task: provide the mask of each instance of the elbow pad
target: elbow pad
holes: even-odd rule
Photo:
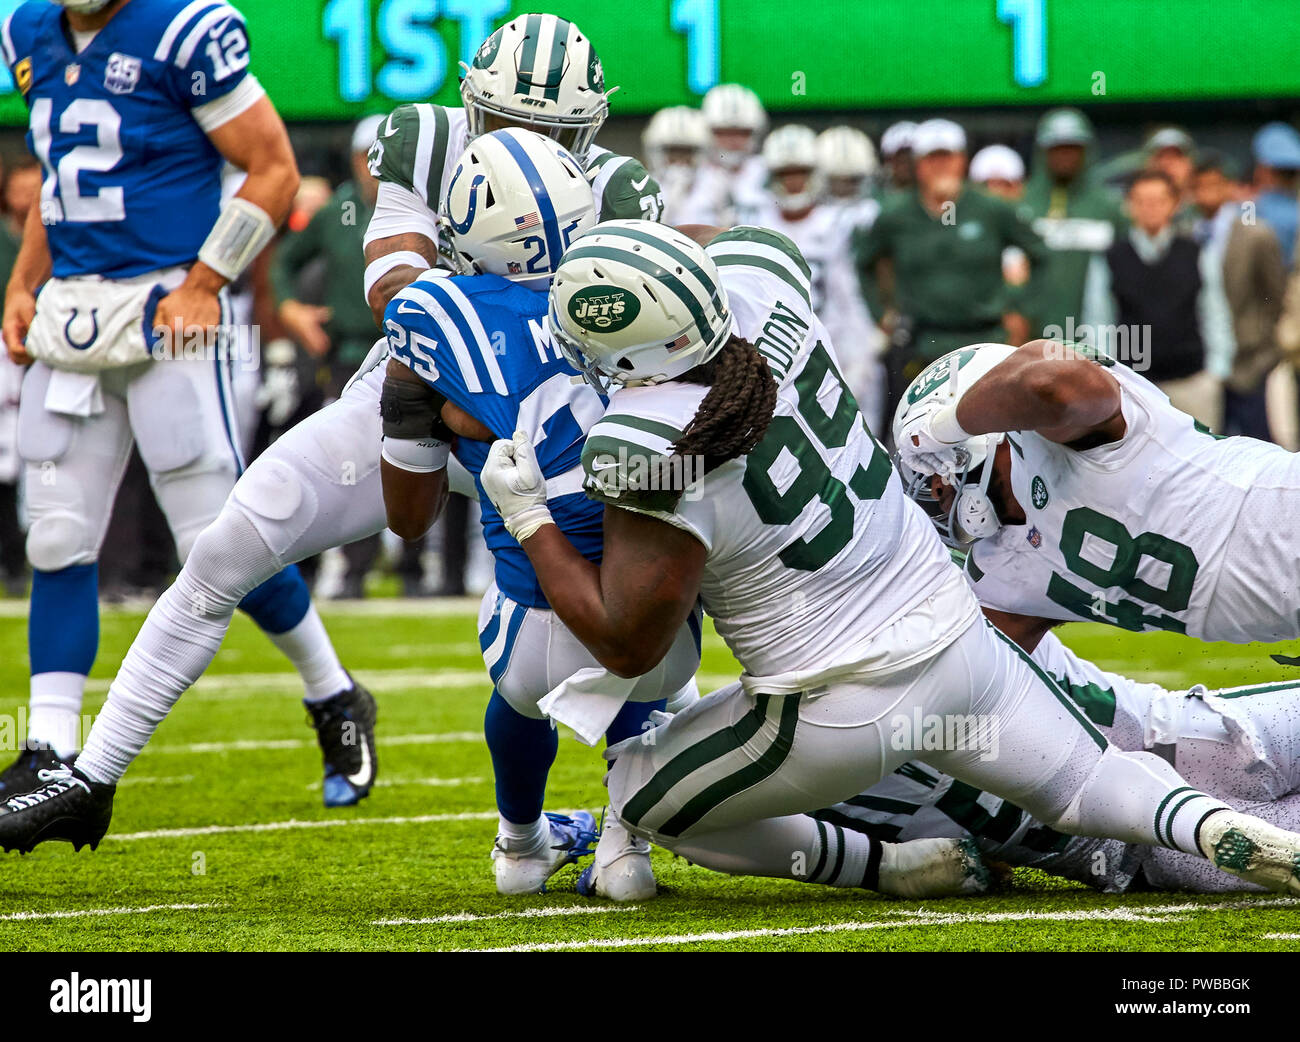
[[[455,435],[441,418],[441,409],[446,400],[439,392],[423,383],[415,383],[386,376],[382,386],[380,408],[384,437],[400,440],[423,439],[433,438],[445,442],[451,442]]]

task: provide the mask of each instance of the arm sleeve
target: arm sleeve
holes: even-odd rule
[[[364,246],[368,246],[374,241],[402,234],[422,234],[437,246],[438,232],[437,216],[420,198],[415,192],[394,182],[380,181],[374,210],[364,236]]]

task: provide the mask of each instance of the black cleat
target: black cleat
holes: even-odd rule
[[[88,843],[93,851],[105,835],[110,823],[115,785],[91,782],[73,767],[59,763],[53,768],[39,770],[37,785],[32,791],[12,795],[0,802],[0,848],[6,852],[16,849],[24,853],[30,852],[39,843],[52,840],[67,840],[78,851]]]
[[[30,741],[23,746],[14,762],[0,774],[0,800],[18,793],[26,793],[38,788],[42,783],[38,772],[57,768],[61,762],[70,764],[75,760],[75,756],[62,761],[50,746],[42,742]]]
[[[322,750],[325,771],[323,789],[325,807],[352,806],[368,795],[378,772],[374,736],[377,708],[374,697],[355,680],[352,689],[318,702],[305,702]]]

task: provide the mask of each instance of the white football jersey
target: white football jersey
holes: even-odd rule
[[[749,208],[762,191],[766,176],[766,169],[760,157],[754,154],[745,160],[738,170],[732,171],[716,163],[707,161],[699,166],[688,193],[680,199],[676,209],[678,223],[729,226],[736,222],[738,212]]]
[[[738,336],[754,344],[767,360],[779,386],[775,415],[764,437],[750,454],[715,467],[680,495],[638,486],[637,461],[668,459],[709,389],[680,381],[615,390],[603,419],[591,430],[584,455],[589,494],[618,506],[647,513],[692,533],[709,549],[700,591],[706,609],[753,684],[773,693],[808,690],[832,677],[885,672],[933,655],[975,621],[979,606],[922,511],[904,495],[887,453],[872,437],[843,381],[828,332],[811,309],[809,267],[789,239],[769,230],[741,226],[718,236],[707,248],[725,288]]]
[[[1176,408],[1158,388],[1120,363],[1109,368],[1120,384],[1126,432],[1120,441],[1081,451],[1057,444],[1030,432],[1009,434],[1013,493],[1027,516],[1025,525],[1009,525],[974,545],[966,566],[982,604],[1004,611],[1043,618],[1102,621],[1135,631],[1165,629],[1203,639],[1238,643],[1300,638],[1300,457],[1272,444],[1246,438],[1217,438]]]

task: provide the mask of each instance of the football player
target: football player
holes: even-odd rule
[[[285,127],[249,67],[249,43],[241,14],[221,0],[66,0],[21,4],[2,24],[0,48],[30,111],[28,143],[45,170],[39,205],[31,208],[4,302],[4,339],[14,361],[32,364],[22,387],[19,442],[26,464],[27,552],[33,571],[29,625],[31,712],[26,747],[0,777],[0,798],[34,790],[54,771],[53,787],[85,784],[85,778],[61,769],[77,753],[84,687],[98,644],[97,560],[117,488],[134,442],[147,468],[182,561],[218,511],[243,468],[232,391],[234,355],[226,338],[202,340],[195,358],[193,334],[230,326],[227,286],[249,265],[285,216],[299,179]],[[301,672],[323,746],[333,741],[329,722],[372,704],[342,668],[296,569],[267,571],[236,599]],[[223,159],[248,171],[243,187],[224,207],[220,199]],[[150,667],[166,669],[165,652]]]
[[[1294,519],[1300,515],[1300,457],[1273,444],[1243,437],[1219,438],[1171,405],[1166,395],[1132,369],[1097,352],[1038,339],[1018,348],[995,344],[974,345],[933,362],[908,388],[895,416],[894,433],[911,494],[930,503],[946,542],[971,549],[965,566],[978,596],[1000,628],[1029,651],[1056,621],[1093,620],[1135,631],[1163,629],[1210,641],[1276,641],[1300,637],[1300,573],[1292,566],[1300,554]]]
[[[708,142],[708,133],[702,113],[688,106],[674,106],[657,111],[648,122],[642,137],[647,166],[661,187],[664,206],[661,220],[670,224],[682,223],[682,207],[692,191]]]
[[[750,202],[761,193],[767,173],[758,151],[767,125],[767,115],[758,96],[750,89],[738,84],[721,84],[709,89],[702,102],[701,111],[711,139],[705,158],[694,179],[690,193],[681,201],[678,220],[685,223],[718,224],[731,223],[735,218],[737,206]]]
[[[175,583],[153,608],[119,668],[80,762],[95,784],[112,789],[178,699],[207,669],[226,634],[236,603],[283,566],[382,531],[386,522],[380,482],[380,393],[385,374],[386,340],[380,340],[339,399],[282,435],[241,477],[217,520],[199,537]],[[386,122],[391,132],[376,144],[371,160],[381,179],[376,210],[367,233],[367,295],[379,318],[393,294],[430,269],[451,270],[451,253],[438,253],[440,208],[455,169],[451,130],[463,151],[471,120],[480,130],[490,120],[534,125],[579,146],[590,142],[608,112],[600,63],[588,40],[572,24],[548,15],[526,15],[499,29],[482,45],[471,72],[477,85],[462,85],[467,111],[422,105],[400,107]],[[592,148],[587,171],[604,214],[656,212],[657,190],[635,161]],[[326,743],[325,805],[353,803],[370,790],[376,771],[372,711],[360,716],[362,741]],[[93,834],[107,828],[111,796],[69,791],[62,813]],[[460,491],[473,493],[473,481],[452,461],[449,470]],[[21,822],[9,822],[0,832],[30,840],[31,832]],[[543,31],[549,41],[542,62],[536,49]],[[491,92],[490,109],[480,107],[479,94]],[[537,236],[532,228],[519,228],[520,236]],[[345,718],[328,732],[341,734]]]
[[[545,332],[547,288],[562,251],[596,222],[592,194],[574,158],[552,141],[512,128],[477,137],[456,168],[447,200],[450,241],[465,277],[423,277],[399,293],[388,306],[385,323],[390,351],[382,397],[384,420],[382,483],[390,528],[410,539],[423,534],[439,513],[450,451],[477,480],[492,440],[525,431],[545,476],[550,511],[587,560],[600,559],[602,508],[583,494],[581,456],[586,432],[603,414],[605,401],[575,373]],[[504,521],[483,497],[483,532],[496,560],[496,581],[483,598],[479,621],[480,641],[494,688],[484,721],[494,768],[500,823],[493,856],[497,888],[503,894],[537,893],[557,869],[577,857],[594,822],[587,814],[564,820],[543,814],[546,779],[557,750],[557,732],[537,703],[564,684],[600,692],[610,710],[584,730],[592,741],[603,731],[610,745],[643,733],[651,712],[692,681],[699,662],[699,619],[694,613],[684,620],[666,657],[631,683],[609,675],[552,613],[520,544],[528,518]],[[623,900],[645,900],[656,893],[647,844],[632,838],[611,820],[600,836],[601,894]],[[616,314],[617,308],[596,293],[587,306]]]
[[[980,617],[979,605],[921,511],[905,495],[888,457],[867,429],[839,373],[826,331],[810,307],[809,269],[793,243],[774,232],[752,228],[692,229],[693,238],[645,221],[601,223],[570,248],[553,280],[549,316],[553,334],[597,386],[618,385],[583,450],[588,492],[605,501],[603,559],[589,562],[548,517],[546,484],[527,438],[494,442],[480,481],[506,524],[516,528],[550,606],[607,669],[630,678],[656,666],[700,597],[744,671],[739,681],[696,702],[645,736],[608,749],[610,805],[627,829],[698,862],[726,872],[741,860],[761,874],[873,889],[902,867],[897,850],[816,821],[808,813],[862,792],[914,755],[887,740],[893,715],[977,716],[990,726],[996,756],[974,743],[924,753],[928,764],[1014,801],[1057,830],[1164,846],[1213,859],[1223,870],[1271,889],[1300,891],[1294,870],[1300,839],[1191,787],[1160,756],[1116,749],[1021,650]],[[972,870],[963,848],[953,846],[908,874],[924,882],[945,875],[957,891]],[[674,457],[703,459],[703,479],[671,489],[646,482]],[[620,322],[604,325],[583,304],[595,291],[620,294]]]
[[[1294,831],[1300,826],[1300,683],[1280,682],[1211,690],[1201,685],[1177,692],[1105,671],[1076,655],[1049,632],[1031,656],[1112,743],[1126,750],[1150,749],[1173,764],[1188,782],[1276,825]],[[816,815],[826,825],[858,830],[885,841],[973,836],[986,857],[1014,865],[1033,867],[1110,892],[1123,892],[1133,887],[1208,892],[1256,888],[1216,869],[1209,861],[1166,848],[1126,844],[1116,840],[1067,835],[1041,824],[1015,805],[912,760],[863,794]]]
[[[774,229],[794,241],[811,270],[812,308],[823,320],[842,362],[844,377],[868,424],[878,423],[884,408],[885,375],[881,355],[885,344],[881,332],[872,319],[861,293],[851,252],[850,237],[859,228],[869,225],[880,207],[873,199],[862,199],[853,204],[828,199],[818,137],[806,126],[790,124],[773,131],[765,140],[761,154],[768,172],[767,189],[749,205],[740,207],[741,223]]]
[[[848,203],[861,203],[869,197],[873,181],[879,173],[879,163],[870,137],[856,128],[844,124],[827,129],[817,136],[818,167],[826,178],[827,193],[830,198]],[[879,212],[877,207],[872,212]]]

